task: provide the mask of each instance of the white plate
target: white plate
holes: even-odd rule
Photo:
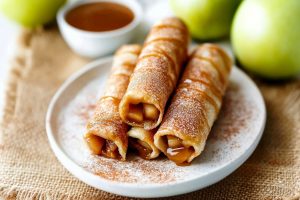
[[[86,147],[82,137],[85,131],[86,122],[93,111],[94,105],[102,90],[113,59],[109,57],[92,62],[68,79],[57,92],[50,103],[46,119],[46,128],[51,147],[58,159],[75,177],[92,186],[102,190],[120,195],[135,197],[161,197],[182,194],[200,189],[219,181],[237,169],[252,153],[256,147],[261,137],[265,125],[266,113],[263,99],[259,91],[251,79],[236,67],[232,71],[230,79],[230,85],[225,97],[221,113],[210,134],[204,152],[188,166],[183,167],[177,166],[163,156],[156,160],[149,161],[143,160],[134,155],[128,155],[128,161],[124,162],[91,155]]]

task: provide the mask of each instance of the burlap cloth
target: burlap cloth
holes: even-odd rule
[[[89,61],[73,54],[66,45],[55,28],[24,33],[19,43],[20,48],[17,56],[14,60],[7,89],[5,110],[1,128],[0,153],[0,198],[11,199],[128,199],[95,189],[81,182],[74,177],[58,162],[50,148],[45,131],[45,115],[49,101],[62,82],[71,74]],[[299,199],[300,188],[300,79],[291,81],[278,83],[268,83],[256,80],[262,92],[266,102],[268,114],[266,128],[261,141],[250,159],[237,170],[225,179],[214,185],[196,192],[172,198],[179,199]]]

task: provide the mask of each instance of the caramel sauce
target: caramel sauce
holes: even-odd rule
[[[115,143],[109,140],[106,140],[96,135],[91,134],[87,134],[85,137],[85,139],[93,154],[100,155],[102,155],[109,158],[115,158],[119,159],[121,156],[119,155],[118,148]]]
[[[122,68],[119,67],[119,66],[115,68],[116,70],[116,72],[111,74],[120,75],[124,75],[129,76],[128,73],[119,73],[119,71],[133,71],[135,67],[135,65],[129,62],[125,62],[123,63],[122,64]]]
[[[223,98],[222,97],[222,92],[218,89],[220,88],[217,88],[215,84],[210,84],[212,83],[199,79],[187,78],[180,84],[190,84],[185,82],[187,80],[191,80],[193,82],[205,85],[206,87],[210,87],[209,88],[214,95],[219,99]]]
[[[209,102],[214,108],[217,113],[219,110],[218,106],[213,98],[211,97],[205,92],[197,88],[189,87],[190,86],[186,83],[183,83],[179,85],[178,88],[178,89],[185,88],[189,90],[193,90],[195,91]]]
[[[225,59],[224,65],[228,73],[229,71],[230,73],[231,67],[231,62],[225,52],[219,49],[218,47],[214,46],[210,46],[209,48],[216,50],[220,55],[222,58],[224,62]]]
[[[105,143],[104,139],[100,137],[89,133],[85,137],[85,139],[89,147],[92,152],[93,153],[97,155],[100,155],[104,144]]]
[[[153,57],[160,58],[161,58],[161,56],[158,52],[154,52],[154,51],[150,53],[148,53],[145,55],[143,55],[139,57],[139,61],[145,59]]]
[[[165,25],[167,24],[158,24],[160,25],[155,25],[157,26],[153,27],[154,29],[167,28],[171,28],[176,29],[180,31],[185,34],[188,34],[187,29],[181,28],[181,27],[169,24]]]
[[[219,92],[220,90],[221,95],[223,91],[222,91],[223,89],[217,86],[219,86],[219,83],[214,80],[214,79],[211,75],[211,74],[205,71],[201,71],[199,76],[200,77],[201,75],[201,79],[199,78],[199,81],[202,80],[206,80],[208,83],[209,84],[213,85]],[[221,86],[224,87],[224,84]],[[189,78],[187,79],[191,79],[191,80],[193,79]]]
[[[156,52],[157,52],[162,55],[164,56],[172,63],[173,67],[171,70],[176,76],[178,76],[178,72],[177,68],[178,68],[176,63],[173,59],[164,49],[157,47]]]
[[[152,149],[149,149],[145,147],[136,141],[138,139],[130,138],[129,139],[129,145],[133,148],[138,151],[139,156],[144,159],[149,160],[150,158],[150,154],[152,153]]]
[[[173,148],[169,147],[167,149],[166,154],[169,159],[176,163],[176,165],[182,166],[185,165],[189,165],[189,162],[188,164],[187,160],[191,155],[193,152],[193,148],[191,147],[184,147],[182,146],[180,147]]]
[[[124,50],[120,52],[121,51],[117,51],[116,50],[115,55],[122,55],[126,53],[135,54],[137,56],[141,53],[139,52],[141,51],[137,50],[129,49],[131,50],[127,49],[125,50]]]
[[[112,104],[116,104],[116,105],[120,103],[121,100],[117,98],[110,96],[104,96],[100,98],[99,101],[105,100],[108,99],[106,100],[110,100],[114,103]],[[107,120],[112,122],[115,120]]]
[[[220,80],[223,84],[225,83],[225,79],[221,71],[217,65],[216,67],[216,65],[211,59],[199,56],[200,55],[193,55],[193,58],[201,60],[204,60],[210,63],[216,70],[220,79]]]
[[[95,3],[90,3],[84,4],[74,8],[68,12],[65,18],[68,23],[73,26],[80,29],[87,31],[97,32],[110,31],[121,28],[127,25],[133,21],[134,15],[132,11],[127,7],[120,4],[107,2],[99,2]]]
[[[181,46],[184,47],[186,44],[182,41],[178,39],[174,38],[169,38],[161,37],[157,37],[159,38],[154,38],[149,41],[148,41],[144,43],[144,47],[152,43],[153,42],[161,41],[164,42],[169,42],[176,43]]]
[[[103,155],[105,157],[109,158],[120,159],[121,157],[118,151],[118,149],[117,145],[113,142],[109,140],[106,140],[105,144],[102,150],[101,155]]]

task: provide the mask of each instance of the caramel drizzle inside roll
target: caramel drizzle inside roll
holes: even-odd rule
[[[153,137],[154,131],[148,131],[142,128],[137,127],[133,127],[128,131],[129,141],[129,147],[131,147],[133,149],[138,151],[139,156],[143,158],[148,160],[152,158],[151,155],[155,150],[152,148],[154,148],[152,143],[151,145],[151,141],[153,144]]]
[[[150,156],[152,152],[152,148],[145,142],[141,140],[135,138],[129,137],[129,143],[130,147],[131,147],[137,150],[140,157],[144,159],[149,160],[150,158]]]
[[[120,159],[121,157],[121,155],[119,154],[117,145],[113,142],[109,140],[106,140],[103,148],[101,153],[102,153],[103,156],[110,158]]]
[[[193,147],[189,146],[184,146],[181,139],[175,136],[171,135],[167,135],[166,138],[168,146],[165,153],[169,159],[176,163],[176,165],[182,166],[183,165],[189,165],[189,163],[187,161],[187,159],[191,156],[194,151]]]
[[[113,142],[109,140],[104,139],[96,135],[89,133],[85,135],[85,139],[89,147],[93,154],[100,155],[110,158],[120,159],[121,157],[121,155],[119,153],[117,145]]]

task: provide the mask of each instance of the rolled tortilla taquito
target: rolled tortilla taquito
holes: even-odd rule
[[[208,135],[221,107],[222,98],[226,90],[232,63],[229,57],[221,48],[216,45],[210,44],[204,44],[196,49],[192,55],[188,63],[167,111],[160,127],[154,137],[155,144],[167,157],[178,165],[185,165],[189,163],[203,151]]]
[[[87,132],[84,136],[86,142],[93,153],[107,157],[125,160],[128,144],[128,138],[127,133],[129,129],[129,126],[121,120],[118,109],[120,101],[126,91],[130,77],[135,67],[141,48],[139,45],[124,45],[116,53],[113,61],[111,73],[107,81],[103,96],[97,101],[95,112],[93,116],[87,124]]]
[[[145,130],[144,128],[137,127],[133,127],[128,131],[129,141],[129,147],[134,149],[138,151],[139,156],[143,158],[144,159],[153,159],[159,156],[160,152],[156,146],[154,144],[154,135],[156,131],[156,129],[149,130]]]
[[[119,110],[122,120],[131,125],[145,128],[147,130],[155,129],[161,122],[167,100],[174,89],[181,69],[181,67],[187,56],[187,49],[189,38],[188,30],[183,22],[177,18],[167,18],[156,24],[151,30],[145,42],[136,67],[132,76],[126,92],[120,104]]]

